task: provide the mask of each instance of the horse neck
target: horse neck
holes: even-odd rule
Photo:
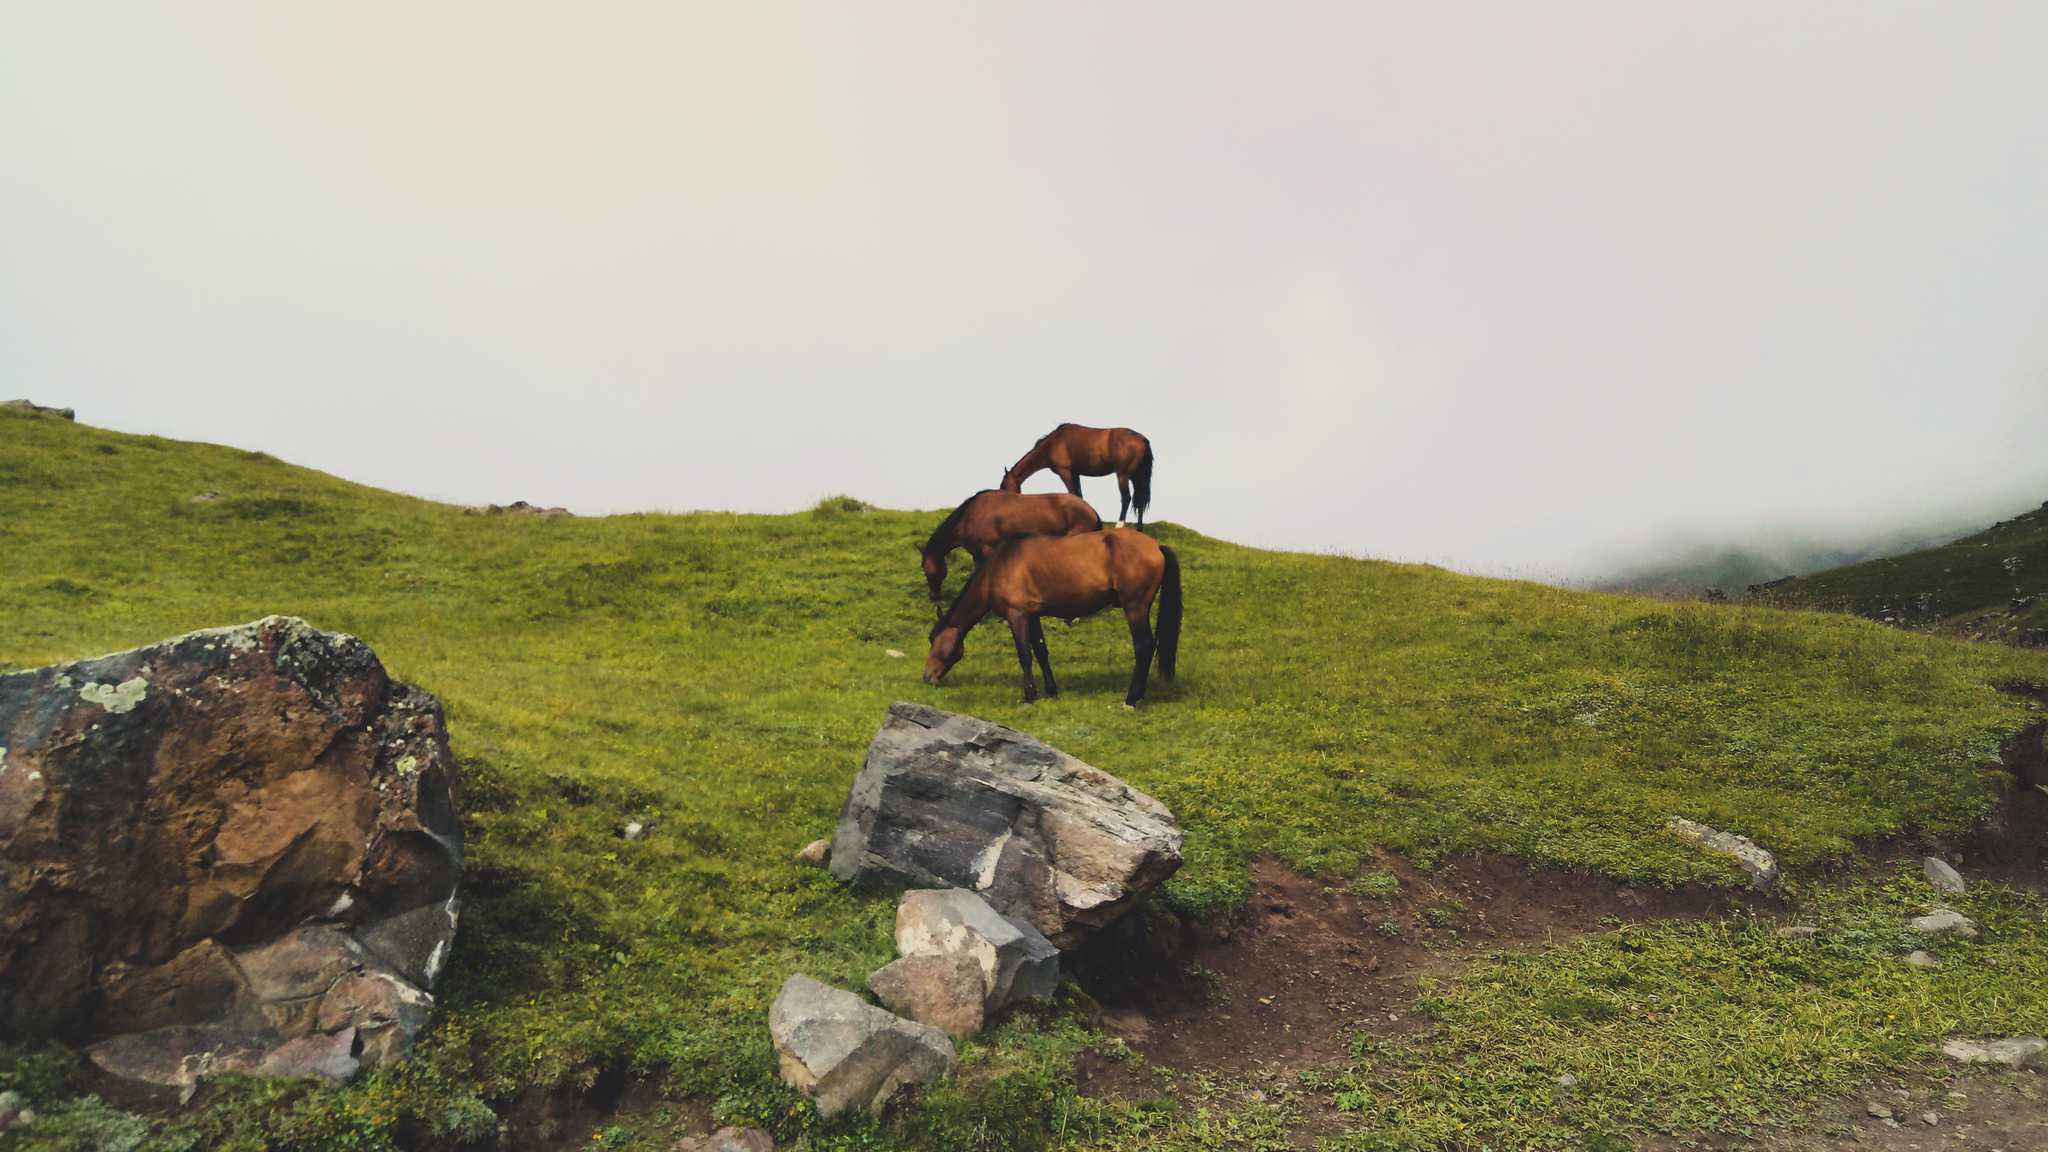
[[[1037,444],[1014,464],[1004,475],[1002,490],[1019,493],[1023,481],[1033,473],[1048,466],[1047,462],[1050,449],[1050,436]]]
[[[942,629],[957,629],[964,634],[983,618],[989,610],[989,600],[987,594],[987,574],[989,569],[985,567],[978,570],[963,589],[946,616]]]

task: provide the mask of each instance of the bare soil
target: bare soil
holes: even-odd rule
[[[1121,1063],[1091,1051],[1076,1063],[1077,1088],[1086,1095],[1136,1101],[1161,1098],[1175,1089],[1142,1064],[1281,1088],[1307,1069],[1344,1066],[1353,1029],[1386,1038],[1432,1026],[1411,1011],[1422,976],[1455,977],[1478,952],[1511,948],[1537,951],[1627,923],[1727,917],[1740,911],[1792,923],[1786,904],[1769,894],[1702,888],[1633,888],[1597,875],[1531,870],[1511,857],[1471,856],[1448,859],[1427,873],[1390,854],[1371,867],[1392,869],[1400,885],[1387,901],[1327,885],[1267,856],[1253,862],[1254,890],[1244,910],[1227,920],[1094,947],[1082,958],[1089,989],[1103,1005],[1102,1026],[1145,1058]],[[1708,1149],[1804,1152],[1849,1148],[1925,1152],[1954,1149],[2048,1152],[2048,1088],[2033,1071],[1871,1085],[1863,1094],[1824,1105],[1808,1134],[1747,1138],[1701,1133],[1644,1145],[1645,1152]],[[2017,788],[1981,834],[1942,847],[1974,878],[2042,890],[2043,829],[2048,829],[2048,796]],[[1290,1135],[1302,1149],[1345,1129],[1350,1121],[1319,1094],[1300,1093],[1302,1122]],[[1928,848],[1901,844],[1873,846],[1862,867],[1889,875],[1892,855],[1914,859]],[[1872,1101],[1891,1107],[1900,1128],[1888,1128],[1865,1111]]]

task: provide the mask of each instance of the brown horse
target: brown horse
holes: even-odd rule
[[[1058,694],[1040,621],[1044,615],[1072,619],[1115,605],[1124,609],[1134,648],[1134,667],[1124,707],[1133,709],[1145,693],[1147,675],[1156,650],[1162,677],[1173,677],[1182,615],[1180,569],[1174,551],[1131,528],[1073,536],[1025,536],[1006,541],[974,576],[933,629],[924,680],[934,685],[963,658],[965,634],[989,612],[1000,614],[1010,625],[1023,675],[1025,704],[1033,703],[1037,695],[1031,669],[1034,653],[1045,678],[1047,697]],[[1155,595],[1160,603],[1157,640],[1148,622]]]
[[[920,554],[932,601],[939,602],[951,552],[955,547],[964,548],[973,558],[977,571],[1005,540],[1018,536],[1036,534],[1059,536],[1099,531],[1102,526],[1098,513],[1081,498],[1066,494],[1023,495],[995,490],[983,490],[962,503],[938,525],[924,545],[912,545]]]
[[[1082,495],[1079,477],[1115,474],[1122,502],[1117,523],[1121,526],[1133,508],[1138,512],[1137,525],[1141,528],[1149,502],[1154,456],[1147,437],[1127,428],[1097,429],[1065,422],[1043,438],[1004,474],[1000,489],[1018,493],[1025,478],[1042,469],[1051,469],[1073,496]]]

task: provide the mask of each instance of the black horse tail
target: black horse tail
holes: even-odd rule
[[[1162,546],[1161,550],[1164,560],[1164,571],[1159,592],[1159,606],[1156,638],[1160,676],[1171,679],[1174,675],[1183,613],[1183,604],[1179,563],[1173,548]]]
[[[1148,438],[1147,438],[1142,456],[1132,477],[1133,495],[1133,507],[1137,514],[1136,520],[1142,524],[1146,511],[1149,507],[1151,480],[1154,462],[1154,455]]]

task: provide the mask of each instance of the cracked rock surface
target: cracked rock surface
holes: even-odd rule
[[[196,632],[128,652],[0,676],[0,1041],[45,1037],[86,1045],[93,1060],[116,1075],[188,1088],[216,1070],[345,1079],[360,1066],[403,1059],[433,1006],[430,995],[454,935],[462,857],[456,811],[459,786],[438,701],[391,679],[365,643],[285,616]]]
[[[974,890],[1001,914],[1026,920],[1058,948],[1073,949],[1135,904],[1180,867],[1182,835],[1168,808],[1112,776],[1025,734],[986,721],[903,701],[892,705],[849,792],[830,850],[831,870],[841,881]]]

